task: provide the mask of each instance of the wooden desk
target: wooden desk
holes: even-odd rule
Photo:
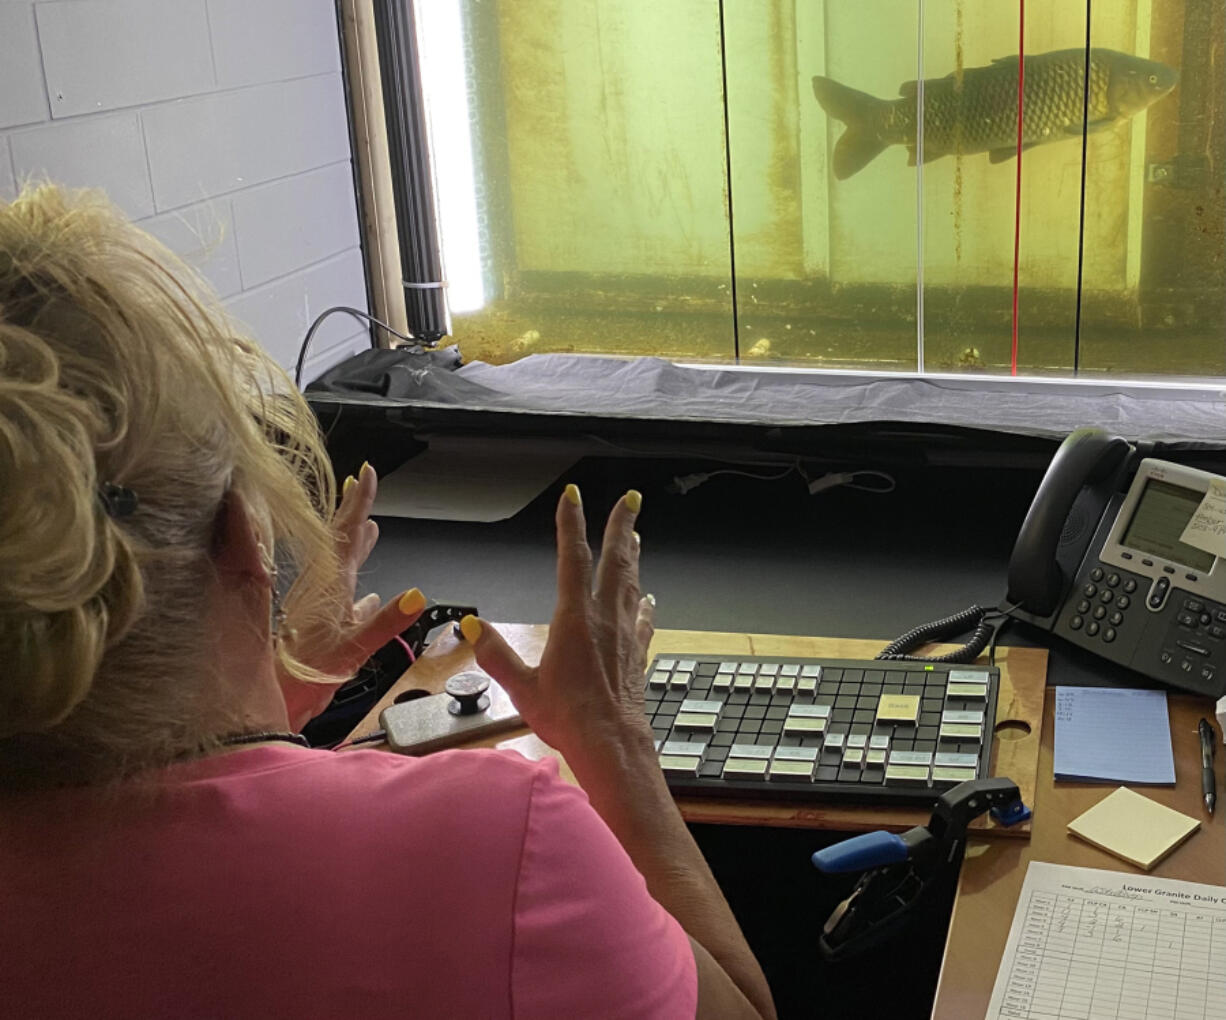
[[[1054,690],[1048,690],[1045,700],[1037,793],[1033,806],[1033,827],[1030,841],[972,840],[963,864],[933,1014],[934,1020],[967,1020],[985,1015],[1027,866],[1033,860],[1145,875],[1142,870],[1068,834],[1065,825],[1113,789],[1110,785],[1053,781]],[[1151,875],[1212,884],[1226,884],[1226,811],[1220,807],[1212,818],[1205,812],[1202,801],[1197,721],[1214,711],[1209,699],[1171,694],[1169,704],[1176,773],[1176,786],[1137,788],[1147,796],[1203,821],[1201,829],[1152,870]],[[1216,757],[1219,797],[1226,789],[1223,778],[1224,755],[1220,751]]]
[[[997,650],[1002,679],[998,696],[996,736],[991,757],[991,775],[1006,775],[1018,784],[1024,803],[1032,803],[1035,788],[1047,653],[1044,649],[1004,647]],[[677,802],[687,822],[738,824],[849,831],[887,828],[900,831],[928,821],[929,811],[902,806],[818,805],[784,801],[762,802],[701,798],[679,798]],[[658,630],[651,645],[650,655],[702,652],[720,655],[751,655],[871,659],[887,642],[811,637],[672,630]],[[413,667],[399,680],[352,732],[351,739],[379,730],[378,714],[406,689],[420,689],[435,693],[441,691],[447,678],[474,665],[470,646],[449,631],[438,637]],[[548,632],[545,625],[495,625],[526,662],[538,662]],[[574,780],[559,755],[525,729],[465,745],[511,747],[533,760],[548,754],[558,758],[564,775]],[[985,815],[972,824],[975,829],[1024,838],[1029,834],[1029,824],[1004,829]]]

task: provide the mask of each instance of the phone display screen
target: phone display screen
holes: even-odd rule
[[[1144,553],[1150,553],[1198,571],[1207,571],[1212,568],[1215,558],[1213,554],[1180,541],[1180,537],[1204,497],[1204,492],[1151,478],[1147,482],[1122,540],[1123,545]]]

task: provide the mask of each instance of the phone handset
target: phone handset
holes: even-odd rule
[[[1096,523],[1115,489],[1119,470],[1134,447],[1125,440],[1097,428],[1082,428],[1071,433],[1056,452],[1026,515],[1010,558],[1006,600],[1024,612],[1039,617],[1049,616],[1056,611],[1067,577],[1057,557],[1070,515],[1079,496],[1093,505],[1084,508],[1087,519]],[[1083,548],[1075,552],[1078,561]]]
[[[973,662],[1016,610],[1022,616],[1047,617],[1055,612],[1067,579],[1060,562],[1061,544],[1067,532],[1076,532],[1084,539],[1079,548],[1068,548],[1070,573],[1075,570],[1094,530],[1071,527],[1069,518],[1080,497],[1084,504],[1081,508],[1086,519],[1096,523],[1114,492],[1119,473],[1133,447],[1125,440],[1097,428],[1082,428],[1071,433],[1057,450],[1028,511],[1009,561],[1007,597],[1001,607],[990,608],[976,605],[942,619],[916,627],[887,646],[876,658],[884,659],[956,663]],[[916,648],[974,630],[964,645],[944,655],[927,657],[908,654]]]

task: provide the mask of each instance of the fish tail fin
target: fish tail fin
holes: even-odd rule
[[[833,170],[836,178],[842,180],[852,176],[883,151],[890,143],[882,138],[880,127],[890,103],[822,76],[813,76],[812,81],[814,95],[827,114],[846,125],[846,129],[835,144],[833,155]]]

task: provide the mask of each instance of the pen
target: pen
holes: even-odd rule
[[[1214,733],[1212,726],[1206,719],[1202,718],[1199,723],[1199,732],[1201,744],[1202,768],[1202,787],[1204,798],[1204,802],[1211,815],[1214,811],[1216,797],[1215,790],[1215,781],[1213,769],[1213,757],[1215,752]]]

